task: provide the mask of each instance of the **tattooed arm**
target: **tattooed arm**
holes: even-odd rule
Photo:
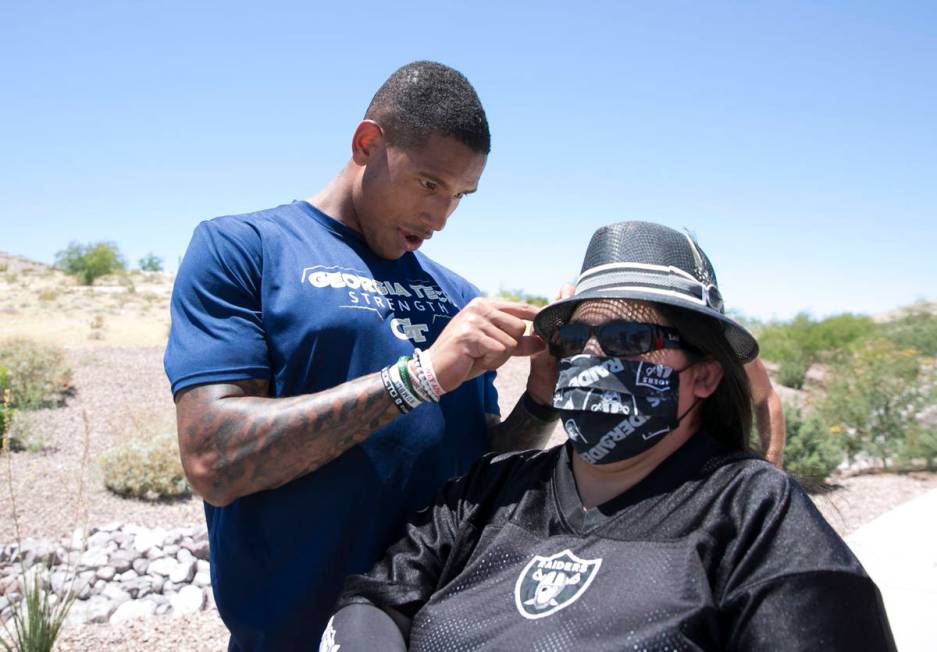
[[[488,431],[489,443],[493,451],[503,452],[536,448],[543,448],[546,444],[557,423],[556,418],[544,419],[542,415],[534,415],[527,407],[522,396],[508,417],[503,421],[495,414],[487,414]]]
[[[385,390],[379,373],[374,373],[315,394],[284,398],[269,398],[267,380],[247,380],[197,386],[180,391],[175,398],[181,457],[186,475],[196,492],[212,505],[224,506],[243,496],[277,487],[321,467],[398,416],[399,412]]]
[[[268,381],[250,380],[204,385],[182,390],[175,396],[180,449],[186,475],[193,488],[210,504],[224,506],[243,496],[277,487],[318,469],[400,415],[377,372],[314,394],[283,398],[268,398]],[[450,391],[461,383],[502,365],[511,355],[529,355],[543,347],[536,339],[524,336],[524,318],[533,319],[536,307],[492,299],[476,299],[460,311],[448,324],[431,348],[439,382]]]

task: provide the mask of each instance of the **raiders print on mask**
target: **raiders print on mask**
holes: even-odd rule
[[[560,359],[558,380],[552,405],[559,410],[564,427],[577,453],[586,461],[593,464],[606,464],[629,458],[641,453],[655,445],[678,424],[679,371],[671,367],[644,361],[582,354]]]
[[[521,615],[528,619],[539,619],[550,615],[577,601],[593,581],[602,563],[602,558],[590,560],[582,559],[566,549],[558,553],[548,556],[535,555],[520,574],[515,584],[515,604]]]

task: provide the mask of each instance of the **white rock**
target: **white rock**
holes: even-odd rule
[[[170,602],[174,612],[179,615],[186,615],[193,614],[201,610],[205,602],[205,595],[202,589],[191,585],[187,585],[171,598]]]
[[[157,606],[155,613],[158,615],[162,615],[167,613],[172,607],[168,604],[161,604]]]
[[[187,544],[187,548],[197,559],[208,560],[209,558],[209,544],[207,539],[202,540],[195,540]]]
[[[173,544],[163,546],[164,553],[168,556],[175,556],[179,549],[180,546]]]
[[[83,549],[87,534],[84,529],[79,527],[74,530],[68,545],[73,550]]]
[[[154,546],[146,551],[145,556],[147,560],[153,560],[161,558],[165,556],[164,552],[159,546]]]
[[[174,583],[178,584],[191,582],[196,572],[196,565],[194,560],[187,562],[179,562],[169,575],[169,580]]]
[[[134,580],[140,576],[133,570],[128,570],[118,575],[118,577],[120,582],[128,582]]]
[[[210,573],[201,571],[196,573],[193,579],[193,583],[197,586],[204,587],[209,587],[211,583]]]
[[[147,600],[133,600],[120,604],[109,619],[109,624],[115,624],[138,618],[150,616],[155,612],[157,606],[154,602]]]
[[[191,551],[183,547],[184,548],[180,548],[176,554],[176,558],[179,562],[184,563],[196,560]]]
[[[147,573],[149,562],[146,558],[138,558],[133,561],[132,567],[139,575],[143,575]]]
[[[115,607],[125,602],[129,601],[132,597],[128,593],[118,586],[113,584],[110,584],[101,591],[101,596],[107,599],[113,603]]]
[[[163,541],[164,546],[177,545],[184,538],[185,534],[181,529],[174,529],[169,531]]]
[[[97,569],[96,573],[96,577],[100,579],[105,581],[109,581],[113,579],[117,571],[111,566],[102,566]]]
[[[166,577],[170,576],[175,569],[179,564],[175,559],[167,557],[163,557],[151,561],[148,567],[147,571],[149,575],[158,575]]]
[[[83,623],[106,623],[111,615],[117,607],[106,598],[99,596],[94,596],[86,601],[80,601],[73,604],[68,616],[67,620],[72,623],[82,624]]]
[[[130,569],[134,560],[134,556],[125,551],[117,551],[109,558],[109,565],[114,566],[116,573],[124,573]]]
[[[149,551],[152,547],[157,547],[161,545],[166,536],[166,531],[160,527],[152,530],[141,529],[135,533],[133,548],[138,552],[143,553]]]
[[[80,559],[80,566],[87,568],[95,568],[107,565],[108,561],[108,557],[107,553],[104,549],[96,548],[91,548],[83,553]]]
[[[107,532],[98,532],[88,537],[87,546],[89,549],[94,548],[102,548],[106,546],[110,539],[110,534]]]
[[[118,521],[114,521],[107,524],[98,527],[97,530],[100,532],[115,532],[121,530],[122,524]]]

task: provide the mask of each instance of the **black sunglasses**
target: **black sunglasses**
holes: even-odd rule
[[[676,329],[655,324],[621,320],[614,320],[595,326],[579,322],[571,322],[564,324],[555,330],[550,337],[549,348],[551,354],[561,358],[581,354],[590,337],[595,336],[605,355],[616,357],[633,356],[667,348],[678,349],[685,348]]]

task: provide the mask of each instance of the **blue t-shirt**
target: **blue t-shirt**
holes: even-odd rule
[[[251,378],[269,379],[271,396],[282,397],[317,392],[377,371],[418,347],[427,349],[456,312],[479,293],[476,287],[417,251],[392,261],[374,256],[360,235],[301,200],[265,211],[213,219],[198,225],[178,272],[171,303],[172,325],[164,363],[174,393],[193,385]],[[246,496],[223,508],[204,505],[210,538],[213,589],[220,613],[232,633],[232,650],[310,649],[316,645],[347,574],[366,572],[398,536],[408,513],[428,503],[445,480],[462,472],[487,449],[484,413],[499,413],[492,374],[486,374],[444,396],[438,405],[425,404],[400,417],[325,466],[279,488]]]

